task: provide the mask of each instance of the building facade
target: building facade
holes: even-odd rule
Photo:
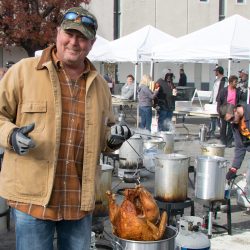
[[[238,14],[249,19],[250,19],[250,0],[93,0],[86,7],[96,15],[99,22],[98,34],[110,41],[128,34],[137,30],[149,24],[177,38],[217,22],[234,14]],[[184,67],[188,77],[188,81],[190,85],[195,85],[197,88],[204,89],[210,88],[214,78],[213,70],[214,65],[202,64],[183,64],[160,63],[155,65],[155,74],[156,78],[162,76],[167,69],[171,67],[176,76],[176,82],[178,78],[179,67]],[[27,56],[24,50],[15,48],[16,49],[4,49],[0,50],[0,65],[9,60],[16,61]],[[134,73],[134,65],[127,63],[118,63],[118,70],[117,81],[124,82],[127,74]],[[232,73],[237,72],[238,68],[247,67],[247,63],[238,61],[232,63]],[[146,63],[143,66],[143,72],[150,72],[150,65]],[[219,62],[226,69],[228,62]],[[99,70],[104,70],[98,64]],[[142,74],[142,69],[137,75]]]
[[[97,0],[99,1],[92,0],[89,8],[97,15],[100,25],[99,34],[109,40],[121,37],[137,30],[149,24],[173,36],[178,37],[185,35],[217,22],[232,15],[237,14],[250,19],[250,0]],[[197,88],[206,90],[211,89],[215,77],[213,70],[216,65],[204,64],[183,64],[160,63],[155,65],[155,78],[163,76],[167,69],[171,67],[176,76],[175,81],[178,81],[179,68],[184,67],[188,77],[188,83],[193,86],[194,84]],[[118,81],[124,82],[128,73],[134,73],[134,65],[127,63],[118,63]],[[248,67],[247,62],[232,61],[231,72],[237,74],[238,69]],[[143,72],[150,72],[150,67],[149,63],[144,63],[143,68]],[[227,73],[227,60],[217,62],[225,68],[225,73]],[[137,75],[140,76],[141,72],[140,69]],[[105,9],[100,8],[100,6],[105,6]],[[104,15],[107,11],[111,14]]]

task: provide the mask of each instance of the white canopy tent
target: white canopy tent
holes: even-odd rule
[[[150,25],[148,25],[128,35],[122,37],[113,41],[108,44],[98,48],[97,50],[93,51],[94,57],[96,61],[113,62],[111,63],[118,62],[131,62],[135,64],[135,83],[137,78],[137,72],[138,62],[150,62],[151,60],[152,49],[156,44],[165,43],[176,40],[176,38],[163,32],[160,30]],[[134,95],[134,99],[136,99],[136,86],[135,84]]]
[[[162,43],[168,43],[177,39],[165,33],[154,27],[150,25],[148,25],[128,35],[122,37],[113,41],[108,44],[98,48],[97,50],[93,51],[94,57],[95,55],[95,60],[99,61],[112,62],[131,62],[135,63],[140,62],[151,61],[151,55],[153,46]]]
[[[104,38],[99,35],[96,35],[96,40],[91,51],[89,52],[88,57],[91,61],[97,61],[95,57],[95,51],[104,46],[110,43],[109,42],[108,40]]]
[[[179,38],[174,43],[157,45],[152,49],[152,59],[155,61],[169,61],[176,62],[174,61],[191,62],[208,62],[213,60],[224,59],[228,59],[228,76],[230,75],[231,63],[232,59],[246,60],[250,61],[250,20],[239,15],[233,15],[221,21]],[[250,87],[250,78],[248,84]],[[250,63],[249,65],[249,71],[250,69]]]
[[[179,38],[173,43],[173,42],[167,45],[163,44],[154,46],[152,53],[153,60],[158,61],[187,61],[200,62],[208,60],[223,59],[243,59],[250,60],[250,20],[236,14],[221,21]]]

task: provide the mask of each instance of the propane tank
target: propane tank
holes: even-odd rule
[[[202,218],[197,217],[193,216],[185,216],[181,218],[180,217],[179,226],[179,232],[176,238],[176,246],[175,250],[210,250],[210,245],[211,247],[210,241],[206,235],[199,230],[201,230],[201,226],[203,221]]]
[[[201,124],[200,127],[199,135],[200,141],[201,142],[202,142],[206,141],[207,137],[208,128],[207,127],[205,124]]]

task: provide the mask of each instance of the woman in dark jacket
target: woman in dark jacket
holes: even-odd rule
[[[175,86],[172,82],[167,79],[167,74],[164,81],[162,78],[158,79],[156,83],[158,83],[160,87],[157,95],[158,107],[159,107],[158,112],[159,117],[158,118],[158,131],[169,131],[170,129],[170,125],[175,107],[175,101],[177,92]]]

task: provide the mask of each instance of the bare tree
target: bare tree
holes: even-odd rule
[[[34,56],[35,51],[45,48],[49,44],[54,42],[56,28],[60,22],[64,11],[71,7],[78,6],[81,4],[89,4],[91,0],[10,0],[0,0],[0,46],[4,47],[13,46],[19,46],[25,49],[29,56]]]

